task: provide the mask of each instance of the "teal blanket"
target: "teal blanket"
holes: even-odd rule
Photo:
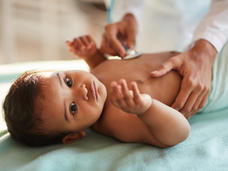
[[[201,113],[194,116],[190,119],[191,129],[191,133],[188,139],[179,145],[166,149],[161,149],[148,145],[136,143],[122,143],[112,138],[96,133],[91,130],[87,130],[87,136],[84,138],[72,144],[66,145],[57,145],[39,148],[32,148],[24,146],[13,141],[7,133],[2,133],[0,140],[0,170],[7,171],[15,170],[20,171],[73,171],[77,170],[88,171],[94,170],[101,171],[117,170],[122,171],[146,170],[150,171],[154,170],[157,171],[161,170],[168,171],[173,170],[177,171],[188,170],[198,171],[211,170],[228,170],[228,109],[218,111],[209,113]]]
[[[111,138],[96,133],[90,130],[87,131],[87,136],[83,139],[69,145],[58,145],[40,148],[29,148],[16,143],[7,135],[1,137],[0,144],[0,164],[1,170],[34,171],[61,171],[65,170],[69,171],[82,170],[99,170],[97,171],[117,170],[121,171],[146,170],[150,171],[153,170],[176,170],[197,170],[201,171],[206,170],[228,170],[228,109],[211,113],[204,113],[194,116],[190,121],[192,129],[190,136],[187,140],[177,146],[166,149],[160,149],[149,145],[134,143],[121,143]]]

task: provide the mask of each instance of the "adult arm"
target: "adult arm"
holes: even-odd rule
[[[171,70],[177,70],[183,78],[180,90],[172,106],[174,108],[184,114],[188,118],[199,111],[199,110],[205,106],[210,91],[212,74],[212,69],[213,65],[216,55],[221,49],[224,45],[227,40],[228,36],[228,0],[217,0],[212,2],[211,7],[209,11],[201,21],[196,30],[193,39],[193,46],[189,50],[171,58],[166,62],[160,66],[157,70],[152,72],[152,76],[157,77],[164,75]]]
[[[204,39],[211,43],[216,49],[218,53],[222,48],[226,42],[228,38],[228,0],[213,0],[211,4],[210,10],[208,12],[203,18],[200,22],[195,31],[193,37],[193,42],[194,42],[200,39]]]

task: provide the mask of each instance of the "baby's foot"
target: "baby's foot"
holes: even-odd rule
[[[80,58],[87,59],[93,56],[97,53],[97,50],[96,45],[94,41],[91,37],[92,36],[86,35],[85,36],[81,36],[77,38],[76,38],[72,41],[66,41],[67,44],[70,48],[70,52],[71,52],[76,55],[80,57]]]

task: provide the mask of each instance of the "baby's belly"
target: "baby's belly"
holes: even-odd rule
[[[145,81],[144,89],[142,86],[142,91],[147,92],[154,98],[168,105],[171,105],[174,101],[179,91],[181,83],[181,77],[178,72],[172,70],[166,74],[160,77],[151,77],[150,72],[157,69],[158,68],[171,57],[178,54],[175,52],[166,52],[168,53],[151,54],[145,55],[144,59],[145,60],[141,59],[146,65],[147,63],[147,67],[144,72],[150,74],[146,82]]]
[[[138,85],[140,92],[149,94],[151,97],[156,99],[168,105],[171,105],[175,98],[179,90],[181,80],[180,76],[177,72],[173,71],[170,72],[161,77],[156,78],[151,76],[150,72],[156,69],[173,55],[172,53],[167,53],[147,54],[142,56],[136,59],[130,60],[111,60],[103,63],[95,69],[95,74],[98,78],[100,80],[104,83],[107,89],[109,97],[110,91],[110,84],[113,80],[118,82],[120,79],[124,79],[127,81],[129,89],[131,89],[130,84],[134,80]]]
[[[178,73],[174,71],[172,71],[159,78],[154,78],[152,77],[146,81],[145,80],[144,86],[143,84],[140,88],[140,84],[139,87],[142,93],[146,93],[150,95],[151,95],[151,97],[160,101],[169,106],[173,103],[179,91],[180,87],[181,79]]]

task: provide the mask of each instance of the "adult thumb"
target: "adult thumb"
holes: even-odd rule
[[[151,72],[151,76],[154,77],[160,77],[164,75],[173,69],[174,67],[173,63],[169,60],[163,64],[161,66],[160,65],[158,69]]]
[[[127,44],[128,48],[133,49],[135,48],[136,40],[136,35],[134,34],[129,34],[127,38]]]

